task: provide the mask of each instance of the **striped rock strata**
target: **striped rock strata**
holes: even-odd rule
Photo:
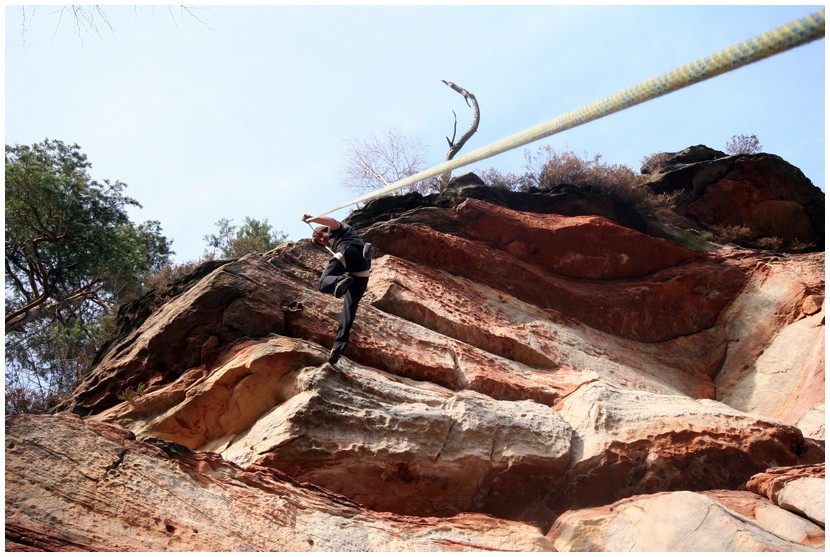
[[[782,255],[723,247],[709,253],[696,252],[593,215],[569,216],[520,211],[473,198],[445,206],[421,207],[388,216],[362,231],[377,247],[370,286],[359,311],[350,346],[336,366],[325,363],[341,302],[317,292],[314,285],[328,255],[305,240],[265,253],[209,266],[120,310],[120,332],[58,415],[7,419],[7,549],[388,550],[605,548],[743,550],[814,549],[824,543],[814,528],[784,536],[774,525],[802,516],[778,496],[751,494],[761,516],[737,538],[726,529],[703,539],[685,534],[682,525],[706,513],[738,525],[746,481],[770,468],[823,463],[824,254]],[[684,510],[660,532],[645,526],[667,520],[666,507]],[[633,515],[642,515],[641,526],[624,526]],[[129,389],[142,391],[135,399],[121,400]],[[33,459],[42,464],[37,474],[26,467]],[[598,516],[613,527],[600,530]],[[124,530],[140,533],[125,541]]]

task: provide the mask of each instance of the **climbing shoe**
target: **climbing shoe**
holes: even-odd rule
[[[364,245],[363,252],[363,258],[367,260],[371,260],[374,252],[374,248],[373,244],[369,243],[365,243]]]
[[[336,347],[331,350],[327,362],[331,364],[336,364],[338,361],[341,355],[342,350]]]
[[[336,298],[341,298],[346,292],[353,282],[353,278],[350,276],[346,276],[338,281],[335,287],[334,294]]]

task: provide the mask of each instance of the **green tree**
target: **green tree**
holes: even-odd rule
[[[22,402],[11,410],[38,409],[70,388],[97,347],[107,318],[115,305],[141,293],[145,277],[169,262],[170,242],[161,234],[159,222],[150,221],[137,225],[131,222],[126,211],[128,206],[140,207],[139,202],[122,194],[126,185],[117,181],[100,183],[91,179],[89,172],[91,165],[78,146],[48,139],[30,146],[6,146],[5,177],[6,389],[6,406],[9,413],[10,389],[16,393],[12,398],[35,397],[36,401]]]
[[[268,251],[285,242],[288,234],[273,230],[267,219],[261,221],[245,216],[244,224],[240,227],[233,225],[231,219],[221,218],[216,224],[219,229],[217,234],[204,235],[204,239],[208,244],[210,251],[205,251],[205,257],[209,259],[217,257],[217,249],[219,257],[227,259],[238,258],[250,253],[260,253]]]

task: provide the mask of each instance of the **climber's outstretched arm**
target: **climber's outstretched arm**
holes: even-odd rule
[[[318,217],[314,217],[309,214],[304,214],[301,220],[307,223],[314,223],[329,227],[330,230],[336,230],[340,228],[340,222],[333,218],[324,216]]]

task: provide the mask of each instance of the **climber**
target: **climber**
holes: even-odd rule
[[[358,305],[367,288],[373,250],[372,244],[366,242],[348,225],[329,217],[314,217],[305,213],[302,218],[303,222],[319,224],[314,230],[312,236],[312,242],[328,249],[332,256],[321,276],[318,287],[321,292],[332,294],[337,298],[343,298],[343,308],[339,317],[337,333],[328,359],[329,363],[335,364],[346,349]]]

